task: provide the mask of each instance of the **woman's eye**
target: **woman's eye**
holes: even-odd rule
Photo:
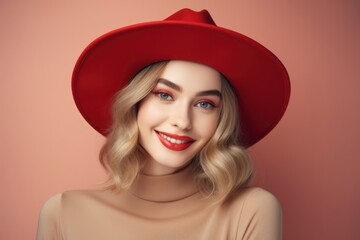
[[[163,92],[160,92],[156,93],[158,97],[162,100],[172,100],[172,97],[168,94]]]
[[[208,109],[215,107],[214,106],[212,103],[208,102],[200,102],[195,105],[201,108]]]

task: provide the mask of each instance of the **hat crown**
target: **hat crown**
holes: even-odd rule
[[[215,22],[214,21],[211,16],[207,10],[202,10],[198,12],[192,10],[187,8],[185,8],[178,11],[167,18],[166,17],[165,21],[181,21],[186,22],[197,23],[208,24],[216,26]]]

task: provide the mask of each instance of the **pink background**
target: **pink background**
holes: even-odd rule
[[[47,198],[59,192],[70,189],[94,187],[105,179],[105,175],[97,159],[98,151],[104,139],[87,125],[78,112],[73,102],[70,89],[70,78],[76,59],[87,44],[101,34],[118,27],[144,21],[163,19],[180,8],[189,7],[197,10],[208,9],[218,25],[244,33],[266,46],[280,58],[288,69],[292,83],[292,95],[288,110],[279,126],[265,139],[251,149],[257,171],[256,184],[264,187],[274,193],[282,203],[284,220],[284,239],[300,240],[307,239],[360,239],[360,193],[358,185],[360,181],[359,125],[360,119],[360,69],[360,3],[355,0],[298,1],[276,0],[263,1],[207,0],[190,1],[186,0],[160,1],[133,0],[113,1],[12,1],[8,0],[0,2],[0,71],[1,75],[0,84],[0,187],[1,191],[0,218],[0,239],[34,239],[39,209]]]

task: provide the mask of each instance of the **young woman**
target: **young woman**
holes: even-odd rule
[[[108,170],[112,185],[103,189],[68,191],[49,199],[41,211],[37,239],[110,239],[270,239],[281,239],[281,210],[278,202],[272,194],[260,188],[248,187],[253,173],[250,160],[245,148],[254,144],[271,131],[279,121],[285,111],[289,98],[290,87],[287,72],[279,60],[269,51],[254,41],[240,34],[223,28],[217,27],[207,11],[196,12],[184,8],[163,21],[144,23],[118,29],[102,36],[88,46],[78,60],[73,76],[73,92],[75,101],[84,118],[99,132],[108,138],[100,153],[101,164]]]

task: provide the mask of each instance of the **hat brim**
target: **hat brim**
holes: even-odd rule
[[[152,63],[164,60],[186,60],[200,63],[210,66],[222,73],[229,81],[236,91],[240,108],[241,127],[243,136],[242,143],[248,147],[259,141],[275,127],[282,117],[288,104],[290,93],[290,86],[289,77],[285,68],[278,58],[263,46],[251,39],[239,33],[223,28],[207,24],[179,22],[175,21],[157,21],[133,25],[115,30],[104,35],[95,40],[83,51],[76,64],[72,79],[72,89],[75,102],[80,112],[90,125],[102,135],[106,136],[111,125],[110,107],[114,94],[124,87],[128,82],[140,69]]]

